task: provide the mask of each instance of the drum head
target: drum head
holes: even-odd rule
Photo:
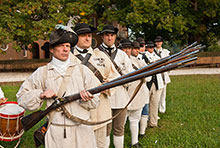
[[[24,110],[23,108],[19,106],[17,102],[7,102],[0,105],[0,117],[11,118],[15,118],[21,116],[25,115],[24,114]]]

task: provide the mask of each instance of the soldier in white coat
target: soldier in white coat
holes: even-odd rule
[[[112,114],[113,116],[117,114],[119,112],[121,112],[115,119],[114,118],[112,124],[108,124],[107,127],[107,146],[111,145],[110,144],[110,135],[112,127],[113,127],[113,143],[115,147],[116,148],[123,148],[124,142],[124,128],[126,116],[126,111],[125,109],[122,113],[121,111],[125,107],[129,100],[129,97],[125,87],[123,86],[118,86],[120,87],[116,87],[116,91],[114,95],[110,97],[110,101],[112,110]],[[130,60],[126,54],[126,53],[119,49],[115,46],[116,35],[118,31],[119,30],[112,25],[107,25],[103,27],[102,31],[98,33],[102,38],[103,42],[98,48],[106,54],[110,58],[119,74],[122,75],[126,74],[133,71],[132,65]]]
[[[71,95],[80,92],[81,99],[72,102],[65,105],[64,106],[68,112],[77,117],[86,120],[90,120],[90,110],[96,108],[99,103],[98,95],[93,95],[84,89],[88,89],[99,86],[99,84],[94,77],[92,72],[88,68],[83,65],[74,63],[71,61],[69,56],[70,50],[77,42],[78,38],[76,34],[72,32],[62,29],[58,29],[50,34],[49,50],[52,54],[52,60],[46,65],[38,68],[31,76],[27,78],[21,86],[16,96],[17,96],[18,104],[26,109],[31,111],[36,110],[42,107],[44,100],[47,104],[47,107],[51,105],[53,101],[52,97],[57,96],[61,97],[67,95]],[[46,133],[45,140],[45,148],[96,148],[96,142],[93,127],[81,124],[77,121],[71,120],[64,115],[62,111],[56,110],[51,112],[50,112],[48,116],[49,120],[49,127]],[[66,77],[69,81],[63,81]],[[65,86],[67,88],[61,92],[60,90],[64,89]]]
[[[162,76],[164,83],[164,88],[162,90],[161,97],[159,103],[159,112],[161,113],[165,113],[166,109],[166,92],[167,84],[171,82],[168,72],[164,72],[163,74],[162,72]],[[170,55],[170,51],[164,48],[162,48],[163,42],[163,38],[161,36],[157,36],[154,41],[155,41],[156,47],[153,49],[155,49],[155,53],[161,58],[162,58],[166,57]]]
[[[73,54],[78,58],[75,58],[77,63],[82,63],[82,62],[87,56],[91,56],[88,58],[86,63],[84,63],[94,74],[95,75],[94,79],[98,79],[96,80],[100,82],[100,85],[105,82],[107,82],[120,76],[116,70],[110,59],[107,56],[107,55],[98,49],[93,50],[91,46],[92,44],[92,33],[97,29],[93,27],[92,27],[85,23],[80,23],[75,26],[74,30],[77,34],[79,39],[77,44],[73,49]],[[109,97],[110,96],[114,94],[114,88],[113,88],[108,91],[101,93],[99,97],[100,101],[100,102],[99,106],[95,109],[91,111],[91,121],[97,122],[106,120],[112,117],[111,112],[111,107]],[[107,123],[109,123],[112,121],[104,123],[103,124],[95,125],[93,127],[95,133],[97,145],[98,148],[106,148],[106,141]]]
[[[164,89],[164,85],[163,81],[162,76],[161,74],[157,74],[153,76],[152,77],[150,82],[147,82],[147,86],[150,92],[149,93],[149,100],[150,98],[149,107],[149,127],[157,127],[158,125],[158,106],[162,90],[163,87]],[[149,40],[146,44],[146,48],[147,50],[143,57],[142,58],[147,64],[152,63],[160,59],[160,58],[154,51],[154,42],[150,41]]]
[[[139,123],[141,116],[142,109],[144,106],[144,105],[149,103],[149,91],[146,85],[146,81],[144,78],[143,82],[139,81],[136,81],[131,84],[128,88],[128,93],[131,99],[139,84],[142,83],[140,88],[134,99],[128,107],[127,116],[128,117],[131,134],[131,143],[132,147],[138,148],[142,147],[140,143],[138,141]],[[143,61],[137,59],[138,53],[139,53],[139,49],[140,47],[139,42],[135,41],[131,44],[130,42],[130,48],[129,45],[129,40],[123,44],[123,42],[121,43],[122,45],[122,50],[125,49],[131,48],[131,52],[129,52],[127,53],[132,63],[132,66],[134,70],[137,70],[142,67],[145,66],[145,62],[144,64]]]

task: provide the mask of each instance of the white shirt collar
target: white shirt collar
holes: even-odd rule
[[[76,45],[77,46],[75,46],[78,50],[83,52],[84,49],[81,48]],[[88,48],[87,49],[88,51]]]
[[[116,48],[115,44],[113,44],[110,48],[113,48],[114,51]],[[102,42],[102,46],[106,48],[109,48],[108,46],[103,43]]]
[[[66,61],[62,61],[58,59],[53,56],[51,62],[51,63],[56,70],[62,75],[64,75],[67,69],[69,64],[70,64],[70,56]]]

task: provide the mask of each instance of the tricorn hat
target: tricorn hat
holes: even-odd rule
[[[106,32],[107,33],[112,33],[117,34],[118,30],[118,28],[117,28],[112,25],[108,25],[104,26],[102,31],[97,33],[98,35],[102,34]]]
[[[50,36],[49,45],[47,41],[41,48],[44,50],[48,50],[50,46],[52,46],[64,43],[70,43],[71,47],[75,46],[76,45],[78,41],[78,37],[76,33],[71,31],[67,31],[63,29],[58,29],[54,31],[50,34]]]
[[[163,38],[161,36],[157,36],[154,41],[157,42],[163,42]]]
[[[120,49],[127,48],[131,48],[132,46],[132,44],[130,40],[128,39],[122,39],[120,42],[119,47]]]
[[[155,45],[153,41],[147,41],[146,44],[146,48],[151,48],[155,47]]]
[[[97,29],[94,27],[87,25],[89,24],[83,23],[78,23],[78,25],[77,23],[74,29],[74,30],[77,34],[78,35],[88,33],[92,33],[96,31]]]
[[[142,48],[143,46],[144,44],[145,46],[145,42],[143,38],[142,37],[138,37],[137,40]]]
[[[134,41],[132,44],[132,48],[140,48],[140,43],[138,41]]]

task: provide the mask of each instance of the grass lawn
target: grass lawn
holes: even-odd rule
[[[167,96],[167,112],[164,114],[159,114],[160,117],[159,124],[162,128],[151,129],[147,129],[146,133],[148,137],[144,139],[140,139],[140,143],[147,148],[191,148],[215,148],[220,147],[220,89],[220,75],[195,75],[191,76],[171,76],[172,83],[168,85]],[[23,135],[20,145],[20,148],[33,148],[34,144],[32,135],[34,130],[40,126],[43,122],[43,121],[37,125]],[[16,100],[15,95],[19,88],[19,84],[17,85],[3,85],[1,86],[6,96],[11,101]],[[130,147],[130,140],[131,142],[129,127],[127,122],[125,133],[125,148]],[[15,142],[0,142],[4,147],[11,148],[16,144],[16,140]],[[26,112],[27,115],[30,112]]]

